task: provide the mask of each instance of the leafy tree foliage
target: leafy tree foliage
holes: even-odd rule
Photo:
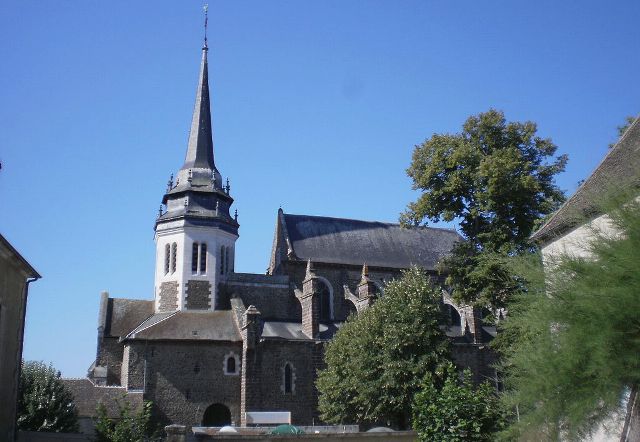
[[[439,326],[443,321],[440,307],[441,291],[432,285],[428,277],[421,269],[413,268],[406,271],[400,279],[391,282],[387,285],[383,296],[372,306],[358,315],[352,315],[327,346],[325,357],[327,368],[319,373],[317,386],[320,393],[319,408],[325,421],[333,423],[389,423],[397,428],[407,428],[410,419],[413,397],[425,375],[434,372],[448,359],[448,341]]]
[[[616,203],[617,209],[609,212],[618,234],[607,234],[593,230],[594,239],[587,247],[590,257],[563,256],[547,265],[543,280],[541,266],[532,266],[526,276],[530,281],[527,293],[519,296],[511,307],[503,335],[499,335],[508,391],[504,398],[506,406],[517,407],[521,418],[510,430],[518,436],[525,432],[546,433],[550,439],[557,440],[560,433],[564,439],[580,440],[619,408],[622,394],[640,384],[640,295],[640,271],[640,203],[634,199],[624,199],[624,204]]]
[[[447,283],[454,288],[453,297],[459,301],[478,304],[489,307],[497,308],[504,307],[512,296],[521,285],[521,280],[510,270],[510,262],[513,254],[501,252],[480,251],[470,242],[461,242],[455,246],[453,252],[439,264],[439,270],[447,275]]]
[[[408,224],[460,220],[460,228],[468,243],[456,248],[451,261],[443,263],[450,270],[448,283],[454,287],[454,296],[460,301],[489,304],[493,301],[490,296],[496,290],[480,290],[498,282],[497,292],[508,293],[512,282],[508,280],[502,282],[506,270],[496,269],[497,264],[511,254],[529,249],[528,238],[544,216],[553,212],[565,198],[554,182],[555,175],[563,171],[567,160],[565,154],[554,158],[557,148],[551,140],[536,136],[537,128],[534,122],[507,122],[502,111],[491,110],[469,118],[458,134],[436,134],[415,148],[408,174],[413,179],[413,188],[424,191],[418,200],[409,204],[406,212],[401,215],[401,222]]]
[[[549,140],[536,136],[537,126],[532,122],[506,122],[503,112],[493,110],[471,117],[465,122],[461,133],[440,135],[436,134],[415,149],[408,174],[413,180],[413,187],[424,191],[417,201],[409,204],[403,220],[414,223],[425,221],[451,221],[459,217],[461,229],[467,239],[491,250],[501,250],[504,244],[524,245],[539,218],[554,211],[563,200],[563,194],[554,183],[554,176],[565,169],[566,156],[560,156],[548,165],[546,161],[555,154],[557,147]]]
[[[118,403],[119,411],[119,415],[117,419],[110,419],[104,404],[100,403],[97,408],[97,418],[95,424],[95,429],[96,433],[95,438],[95,442],[142,442],[159,440],[156,429],[152,422],[152,402],[145,401],[142,408],[139,412],[135,413],[128,402],[124,401]]]
[[[494,388],[490,383],[486,382],[476,386],[472,383],[470,371],[465,370],[460,378],[454,366],[450,364],[443,373],[434,375],[428,373],[423,382],[423,388],[415,395],[413,414],[413,428],[417,431],[421,441],[463,442],[468,441],[491,441],[495,439],[497,431],[503,428],[505,422],[499,401]]]
[[[77,413],[71,392],[67,389],[60,379],[60,372],[56,371],[52,365],[48,366],[42,362],[36,361],[24,361],[22,365],[18,396],[18,417],[17,422],[19,430],[47,432],[74,432],[78,431]]]

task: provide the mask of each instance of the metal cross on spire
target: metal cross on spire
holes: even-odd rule
[[[208,16],[208,4],[205,4],[203,8],[205,16],[204,27],[204,48],[207,48],[207,36]]]

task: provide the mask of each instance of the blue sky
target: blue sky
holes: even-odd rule
[[[434,133],[458,131],[465,118],[493,107],[504,111],[508,119],[537,121],[540,135],[551,138],[571,160],[557,183],[570,194],[598,163],[625,117],[640,113],[640,90],[636,84],[640,65],[640,2],[634,1],[373,1],[233,1],[210,1],[209,58],[216,164],[225,178],[229,175],[241,226],[235,270],[260,273],[266,270],[278,206],[289,212],[394,222],[415,194],[405,173],[413,147]],[[113,297],[153,298],[153,224],[169,175],[181,166],[186,148],[202,41],[202,2],[58,1],[7,0],[0,4],[0,202],[0,231],[44,277],[32,285],[28,308],[24,358],[51,361],[67,376],[82,376],[94,359],[99,292],[107,289]]]

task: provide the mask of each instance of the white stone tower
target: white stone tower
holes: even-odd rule
[[[180,310],[214,310],[219,307],[218,296],[218,285],[234,268],[235,245],[238,235],[237,213],[234,218],[229,213],[233,200],[229,194],[229,184],[223,186],[221,175],[215,167],[212,136],[207,57],[208,47],[205,39],[195,105],[184,166],[177,173],[175,183],[170,179],[155,226],[156,258],[155,281],[155,312],[166,312]]]

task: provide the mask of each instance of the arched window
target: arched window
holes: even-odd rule
[[[231,352],[225,355],[224,361],[224,365],[223,367],[225,375],[239,375],[239,361],[238,357],[235,353]]]
[[[328,288],[325,283],[322,283],[319,295],[319,321],[331,321],[331,316],[330,293]]]
[[[225,273],[225,247],[223,246],[221,246],[220,251],[220,273],[223,274]]]
[[[294,393],[294,370],[292,365],[288,362],[284,365],[283,372],[283,382],[282,389],[284,393]]]
[[[225,247],[225,272],[228,273],[229,273],[230,267],[230,249],[229,247]]]
[[[192,263],[191,261],[192,267],[192,273],[196,274],[198,270],[198,252],[199,244],[194,242],[192,246]]]
[[[207,260],[207,244],[205,243],[201,243],[200,246],[200,255],[199,266],[199,270],[201,274],[205,274],[206,272]]]
[[[175,273],[177,266],[177,243],[173,242],[171,248],[171,273]]]
[[[165,247],[164,267],[164,271],[165,275],[169,273],[170,265],[170,244],[166,244]]]

